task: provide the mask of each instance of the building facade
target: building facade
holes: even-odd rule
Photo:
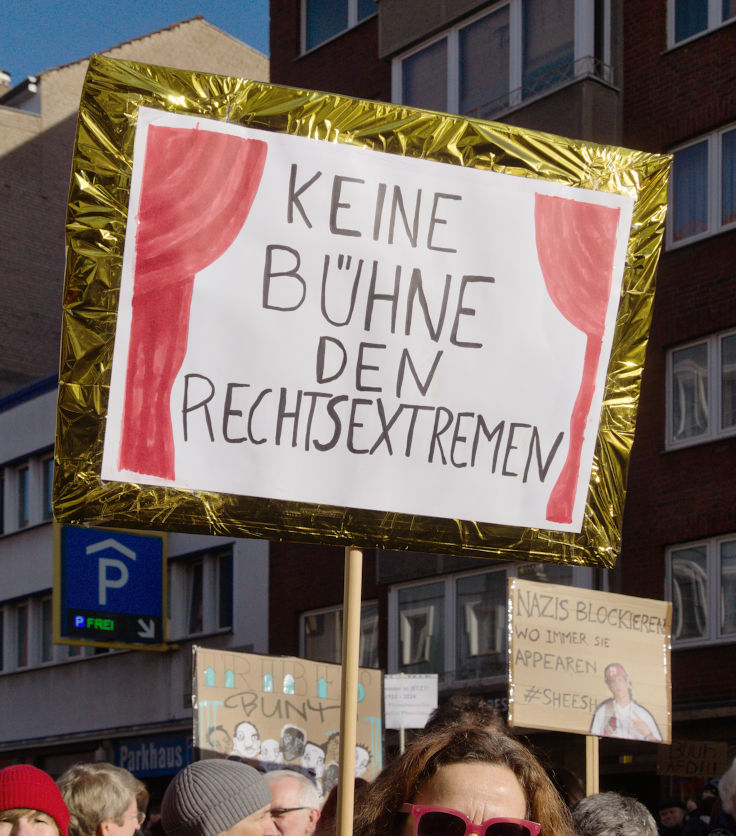
[[[3,271],[0,286],[0,308],[3,312],[3,326],[0,330],[0,396],[58,369],[61,316],[61,295],[65,269],[64,231],[77,112],[87,64],[87,59],[50,69],[10,87],[0,87],[0,262]],[[104,51],[107,57],[268,81],[269,61],[262,54],[200,18],[194,18]]]
[[[205,644],[210,647],[264,653],[268,650],[268,543],[174,533],[165,536],[169,588],[168,635],[172,648],[162,653],[52,644],[53,532],[51,504],[64,255],[64,225],[77,111],[87,60],[49,70],[20,84],[0,86],[0,311],[0,609],[0,765],[29,761],[57,776],[77,760],[107,760],[132,770],[147,782],[155,803],[167,781],[192,757],[192,645]],[[268,81],[268,58],[200,18],[195,18],[105,51],[111,57]]]
[[[736,638],[736,496],[731,475],[736,464],[736,414],[734,410],[736,362],[736,283],[731,261],[736,241],[736,93],[732,85],[736,45],[736,9],[731,3],[626,3],[626,15],[638,22],[627,29],[625,49],[624,141],[628,146],[674,154],[666,238],[658,272],[653,323],[648,347],[636,439],[631,460],[624,529],[621,581],[622,592],[672,600],[674,608],[672,668],[674,727],[677,735],[690,740],[727,741],[731,758],[736,752],[736,673],[730,663]]]
[[[674,609],[672,667],[674,740],[727,741],[731,758],[736,752],[736,691],[729,659],[734,647],[736,492],[729,477],[736,455],[735,420],[732,408],[736,309],[729,253],[733,251],[736,142],[733,70],[736,48],[736,9],[732,3],[637,0],[377,0],[271,0],[271,81],[480,117],[590,141],[674,154],[666,243],[660,260],[653,323],[643,379],[638,422],[629,475],[622,551],[615,570],[582,570],[569,567],[495,563],[424,555],[370,554],[364,609],[364,630],[377,663],[390,672],[438,672],[442,698],[457,689],[479,693],[503,708],[505,703],[506,646],[503,631],[506,576],[515,575],[673,601]],[[298,567],[307,574],[323,560],[334,567],[319,590],[319,608],[299,589],[282,589],[278,601],[292,616],[289,625],[271,620],[270,641],[282,652],[302,651],[324,659],[334,654],[335,641],[324,636],[339,620],[341,589],[335,577],[340,556],[276,545],[272,547],[272,584]],[[653,744],[601,740],[601,788],[631,791],[653,804],[662,795],[696,792],[704,777],[657,776],[657,747]],[[535,732],[529,739],[556,762],[584,774],[583,738]],[[484,647],[473,643],[473,624],[482,614]],[[321,24],[329,8],[342,10],[327,29]]]

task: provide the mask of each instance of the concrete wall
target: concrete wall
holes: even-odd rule
[[[58,368],[62,289],[64,274],[64,229],[77,113],[87,62],[86,60],[44,72],[40,77],[41,116],[0,107],[0,262],[3,266],[0,300],[2,323],[0,330],[0,395]],[[269,74],[268,58],[202,19],[192,19],[108,50],[102,54],[114,58],[267,81]]]
[[[192,645],[266,653],[268,649],[269,544],[265,541],[242,540],[175,533],[167,535],[166,544],[172,593],[170,598],[171,630],[169,638],[180,646],[168,652],[124,651],[68,658],[60,647],[54,662],[12,671],[15,642],[11,621],[6,620],[4,670],[0,670],[0,758],[16,744],[22,752],[27,744],[60,743],[99,732],[108,737],[129,734],[146,727],[190,726],[192,719],[191,701]],[[233,629],[214,631],[192,638],[186,637],[186,592],[177,558],[233,544]],[[51,590],[53,583],[53,526],[42,522],[17,531],[11,523],[0,540],[0,615],[6,603]],[[0,465],[53,443],[56,389],[0,412]],[[6,466],[6,520],[12,520],[12,466]],[[35,646],[40,639],[37,623],[31,623],[30,642]]]

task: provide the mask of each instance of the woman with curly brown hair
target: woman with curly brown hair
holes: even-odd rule
[[[568,811],[542,766],[524,745],[509,736],[474,727],[463,726],[430,732],[421,736],[395,761],[383,770],[366,792],[357,808],[354,823],[353,836],[469,836],[473,833],[479,836],[574,836]]]

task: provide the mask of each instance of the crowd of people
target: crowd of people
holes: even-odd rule
[[[699,799],[666,798],[657,806],[658,822],[640,801],[611,791],[586,796],[581,782],[570,773],[545,767],[526,745],[509,733],[501,716],[482,701],[458,697],[436,712],[421,734],[369,784],[356,778],[354,836],[634,836],[736,836],[736,759],[720,780],[709,780]],[[328,836],[336,831],[336,787],[323,803],[311,778],[297,771],[284,769],[264,773],[239,759],[205,759],[189,764],[172,779],[164,794],[159,815],[146,816],[149,798],[145,785],[127,770],[107,763],[76,763],[55,782],[47,773],[27,763],[0,769],[0,836],[268,836]]]

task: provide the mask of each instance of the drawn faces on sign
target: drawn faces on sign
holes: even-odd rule
[[[324,748],[312,742],[307,742],[305,746],[301,761],[301,768],[304,773],[313,779],[321,780],[324,768],[325,758]]]
[[[367,769],[371,759],[370,752],[363,746],[357,745],[355,752],[355,777],[362,777]]]
[[[262,768],[267,771],[279,769],[283,764],[283,757],[280,748],[280,743],[276,739],[270,738],[262,741],[260,749],[259,761]]]
[[[624,668],[620,665],[616,664],[608,665],[605,671],[605,679],[617,703],[621,705],[625,705],[629,703],[631,699],[631,685],[629,677]]]
[[[281,752],[285,761],[292,761],[302,756],[305,748],[306,734],[304,730],[292,725],[287,725],[283,727],[281,734]]]
[[[324,768],[322,782],[324,795],[327,796],[333,788],[337,785],[339,777],[339,767],[338,763],[334,761],[329,761]],[[356,777],[359,777],[357,773],[356,771]]]
[[[259,758],[260,750],[260,740],[258,731],[253,724],[244,721],[238,724],[235,729],[233,736],[233,748],[231,754],[241,757],[251,759]]]

